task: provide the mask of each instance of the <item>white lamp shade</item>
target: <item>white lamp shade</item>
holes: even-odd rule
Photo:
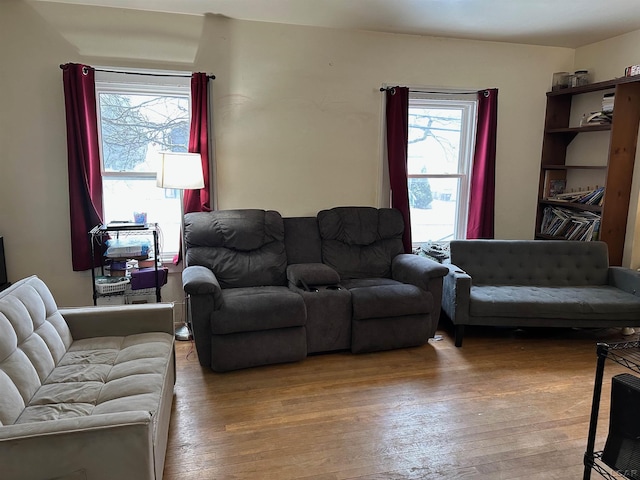
[[[201,157],[200,153],[166,152],[160,152],[160,163],[157,175],[157,186],[162,188],[183,190],[188,189],[199,189],[204,188],[204,180],[202,168]]]

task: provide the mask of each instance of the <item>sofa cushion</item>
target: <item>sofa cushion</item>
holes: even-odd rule
[[[401,213],[394,209],[378,209],[370,207],[338,207],[319,212],[317,216],[322,243],[322,261],[338,271],[342,279],[355,278],[391,277],[391,260],[397,255],[404,252],[402,241],[404,224]]]
[[[49,376],[72,343],[72,338],[68,326],[60,314],[51,293],[43,282],[36,277],[31,277],[15,284],[3,292],[0,298],[0,393],[0,425],[14,423],[25,407],[38,390],[45,379]]]
[[[640,317],[640,297],[632,295],[614,287],[602,286],[555,287],[517,286],[471,286],[470,315],[481,317],[561,318],[573,319],[590,318],[596,319],[619,318],[636,319]]]
[[[305,283],[312,286],[323,285],[334,285],[340,283],[340,278],[337,272],[327,265],[320,263],[306,263],[302,264],[292,264],[287,267],[287,276],[290,283],[295,286],[302,287]]]
[[[74,342],[56,367],[30,400],[15,423],[22,423],[128,411],[144,411],[155,414],[159,407],[165,374],[171,359],[173,345],[171,336],[160,331],[121,337],[98,337]]]
[[[472,276],[474,285],[518,285],[563,286],[606,285],[608,276],[608,254],[606,242],[591,242],[548,240],[459,240],[450,242],[451,262]]]
[[[187,249],[186,262],[188,266],[197,265],[207,267],[213,271],[222,288],[247,287],[269,285],[285,285],[287,260],[284,243],[284,228],[282,218],[278,212],[259,210],[228,210],[222,211],[188,213],[185,217],[185,238]]]
[[[301,296],[285,287],[271,286],[227,289],[222,291],[224,302],[224,308],[216,311],[211,320],[211,333],[216,334],[226,334],[242,332],[260,331],[290,327],[303,326],[306,320],[306,311],[304,302]]]
[[[204,246],[209,247],[222,247],[242,251],[249,251],[258,249],[270,241],[283,239],[283,232],[282,221],[278,212],[251,209],[243,210],[223,210],[211,212],[199,212],[185,215],[185,234],[188,247]]]
[[[285,245],[288,262],[289,264],[312,263],[322,263],[321,240],[318,229],[317,217],[283,217],[285,236]]]
[[[351,294],[353,314],[353,319],[357,320],[375,318],[396,317],[419,314],[428,314],[433,308],[433,298],[432,294],[413,285],[402,283],[388,279],[359,279],[344,283]]]

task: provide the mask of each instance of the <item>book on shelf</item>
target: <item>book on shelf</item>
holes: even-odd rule
[[[603,95],[602,106],[602,112],[605,113],[612,113],[614,108],[615,92],[610,92],[612,93],[606,93]]]
[[[598,239],[600,222],[600,215],[589,211],[574,211],[560,207],[554,207],[550,206],[545,208],[540,230],[541,234],[567,240],[590,241]]]
[[[545,173],[543,193],[543,198],[548,199],[554,198],[559,195],[564,193],[566,186],[566,171],[562,170],[547,170]]]

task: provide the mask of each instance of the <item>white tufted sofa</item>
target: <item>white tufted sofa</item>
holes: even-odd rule
[[[640,327],[640,273],[631,269],[609,265],[607,245],[603,242],[593,241],[587,242],[555,240],[458,240],[450,242],[451,258],[450,271],[443,283],[443,309],[455,326],[455,346],[461,346],[465,325],[476,325],[522,327]]]
[[[162,479],[175,378],[175,364],[172,304],[154,304],[120,307],[88,307],[59,310],[48,288],[39,278],[33,276],[18,282],[0,294],[0,476],[3,480]]]

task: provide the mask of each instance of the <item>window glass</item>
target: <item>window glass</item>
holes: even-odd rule
[[[104,222],[119,221],[133,221],[135,213],[145,213],[149,223],[157,223],[159,228],[160,252],[162,260],[170,259],[178,251],[180,240],[180,191],[163,189],[156,186],[156,174],[161,151],[187,151],[190,125],[190,99],[189,78],[172,78],[96,72],[96,83],[102,163]]]
[[[446,241],[465,237],[468,207],[468,194],[473,140],[475,133],[475,101],[436,95],[420,94],[416,96],[409,96],[408,183],[412,229],[412,240],[414,244],[421,244]]]

